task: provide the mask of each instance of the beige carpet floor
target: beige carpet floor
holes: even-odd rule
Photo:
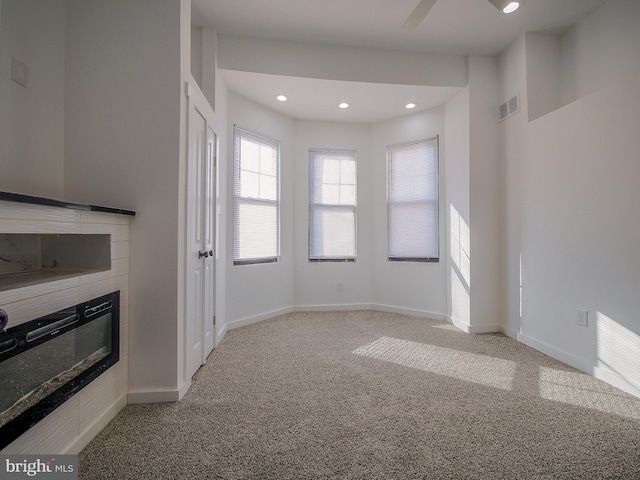
[[[191,389],[180,403],[129,405],[79,454],[81,479],[583,479],[640,479],[640,400],[500,334],[468,335],[443,322],[373,311],[293,313],[229,332],[196,375]]]

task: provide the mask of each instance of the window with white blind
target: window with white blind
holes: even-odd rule
[[[277,262],[280,254],[280,196],[279,192],[280,158],[280,143],[263,135],[234,126],[234,236],[233,255],[234,265]]]
[[[356,177],[356,151],[350,150],[309,149],[310,165],[310,195],[309,218],[309,261],[356,261],[356,216],[357,200]]]
[[[435,262],[439,261],[439,233],[438,229],[439,217],[439,167],[438,136],[430,139],[388,147],[388,260],[393,261],[412,261]]]

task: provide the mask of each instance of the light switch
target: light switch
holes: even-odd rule
[[[16,58],[12,56],[12,71],[11,76],[12,80],[26,88],[28,79],[28,67],[22,62]]]
[[[585,327],[588,327],[588,311],[580,310],[578,310],[577,319],[577,325]]]

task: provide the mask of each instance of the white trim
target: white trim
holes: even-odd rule
[[[129,404],[146,403],[152,403],[175,402],[179,401],[181,397],[180,395],[181,389],[179,390],[165,390],[147,391],[129,392],[127,396],[127,400]]]
[[[517,336],[516,340],[560,361],[591,375],[594,369],[593,365],[585,359],[577,357],[546,343],[529,336],[527,334],[520,332]]]
[[[516,339],[516,332],[506,328],[499,324],[473,325],[469,325],[465,323],[459,321],[452,317],[447,314],[446,320],[457,328],[461,330],[466,333],[473,334],[496,333],[504,333],[512,338]]]
[[[298,312],[313,311],[344,311],[365,310],[369,310],[373,309],[372,304],[331,304],[329,305],[301,305],[294,307],[294,311]]]
[[[518,340],[518,334],[519,334],[518,330],[512,328],[506,327],[501,327],[501,332],[513,339]]]
[[[275,310],[258,315],[250,317],[246,317],[242,319],[232,321],[226,324],[227,330],[231,330],[237,328],[250,325],[282,315],[293,312],[295,307],[286,307],[281,309]]]
[[[466,333],[471,333],[470,328],[470,326],[457,320],[457,319],[448,315],[447,314],[446,320],[460,330]]]
[[[215,113],[208,100],[191,74],[188,74],[185,83],[185,93],[192,103],[205,118],[214,118]],[[194,100],[190,100],[192,96]]]
[[[225,322],[225,325],[220,329],[221,330],[216,332],[216,342],[214,350],[218,346],[229,329],[227,324]]]
[[[118,399],[99,417],[72,442],[67,448],[63,450],[63,454],[77,454],[84,449],[107,424],[113,420],[116,416],[127,404],[127,395],[125,394]]]
[[[314,305],[299,305],[275,310],[261,314],[232,321],[228,323],[223,327],[218,335],[218,343],[222,340],[227,331],[244,326],[250,325],[282,315],[293,312],[316,311],[341,311],[370,310],[404,314],[423,318],[427,318],[436,320],[447,321],[446,314],[380,304],[358,303],[356,304],[336,304]]]
[[[190,387],[191,387],[192,382],[192,378],[188,378],[180,387],[177,392],[178,394],[178,400],[181,400],[187,392]]]
[[[448,321],[446,314],[414,309],[383,304],[373,304],[372,307],[374,310],[386,312],[403,314],[413,316],[443,321]]]
[[[473,334],[494,333],[504,333],[504,329],[501,325],[495,324],[489,324],[485,325],[471,325],[469,328],[469,333]]]

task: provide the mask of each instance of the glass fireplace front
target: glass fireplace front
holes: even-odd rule
[[[71,397],[119,360],[119,291],[117,291],[8,329],[0,333],[0,449],[6,446]]]

